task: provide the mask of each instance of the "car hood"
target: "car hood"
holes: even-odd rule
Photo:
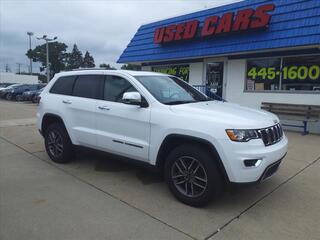
[[[0,91],[4,92],[8,92],[14,90],[13,88],[5,88]]]
[[[206,119],[210,119],[214,122],[218,122],[223,123],[237,129],[254,129],[263,128],[267,127],[272,126],[279,122],[279,118],[275,115],[269,112],[262,110],[258,110],[230,103],[218,101],[209,101],[207,102],[202,102],[185,104],[175,105],[171,106],[171,110],[176,113],[179,114],[191,115],[195,117],[198,117],[200,121],[204,118]]]

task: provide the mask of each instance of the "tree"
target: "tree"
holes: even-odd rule
[[[87,50],[83,59],[83,63],[82,61],[81,67],[86,68],[94,68],[95,66],[94,59]]]
[[[110,64],[103,63],[98,66],[101,68],[103,68],[109,70],[115,70],[117,69],[111,66],[110,65]]]
[[[72,52],[68,54],[67,62],[66,66],[67,70],[77,69],[81,67],[83,61],[83,57],[82,53],[78,48],[76,44],[74,44],[73,47]]]
[[[125,64],[121,66],[121,69],[126,70],[130,70],[141,71],[141,66],[139,65],[129,64]]]
[[[47,81],[46,75],[44,74],[37,73],[33,73],[33,75],[38,76],[38,81],[41,83],[46,83]]]
[[[67,45],[63,43],[59,42],[53,42],[49,43],[49,57],[50,69],[49,67],[50,76],[53,76],[54,74],[59,72],[65,69],[66,65],[65,64],[67,56],[66,49],[67,49]],[[46,68],[46,44],[36,46],[34,50],[28,50],[27,54],[26,52],[27,57],[33,59],[34,62],[39,62],[43,65],[39,68],[41,72],[45,70]]]

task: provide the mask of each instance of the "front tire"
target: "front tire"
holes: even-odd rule
[[[165,178],[169,188],[175,197],[182,202],[188,205],[195,206],[202,206],[207,204],[220,193],[222,185],[222,180],[213,155],[210,155],[208,150],[201,146],[187,144],[176,147],[168,156],[165,165]]]
[[[11,93],[9,93],[5,96],[6,100],[10,100],[8,101],[12,100],[12,96],[13,97]]]
[[[54,123],[50,125],[47,128],[44,133],[45,146],[47,153],[53,162],[60,163],[66,163],[72,161],[74,156],[74,151],[72,143],[66,130],[63,124],[59,123]]]

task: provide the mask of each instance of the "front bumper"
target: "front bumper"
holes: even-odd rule
[[[288,140],[284,134],[283,137],[278,143],[269,146],[265,146],[261,139],[252,140],[246,143],[234,142],[227,140],[219,143],[224,145],[223,146],[222,160],[230,182],[237,183],[250,183],[257,182],[265,180],[273,175],[278,168],[282,159],[283,159],[287,152],[288,146]],[[248,167],[244,165],[244,160],[257,159],[259,160],[259,165]],[[270,168],[273,166],[277,166],[278,167]]]
[[[265,170],[259,180],[259,182],[262,182],[268,179],[274,175],[277,171],[278,170],[283,158],[285,157],[284,155],[281,159],[269,165]]]

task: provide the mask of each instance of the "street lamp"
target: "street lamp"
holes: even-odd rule
[[[43,37],[39,38],[36,39],[40,40],[42,39],[46,41],[46,68],[47,82],[49,82],[50,78],[49,60],[49,42],[52,42],[56,40],[57,38],[58,37],[54,37],[53,39],[48,38],[47,35],[43,35]]]
[[[31,44],[31,36],[35,35],[34,34],[33,32],[27,32],[27,34],[29,37],[29,48],[31,52],[31,47],[32,49]],[[32,58],[30,58],[30,67],[29,72],[31,76],[32,74]]]

